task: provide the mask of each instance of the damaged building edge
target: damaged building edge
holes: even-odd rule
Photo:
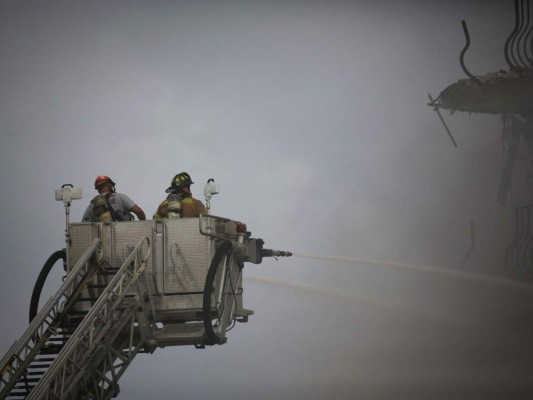
[[[477,82],[470,79],[462,79],[444,89],[436,100],[428,105],[452,111],[456,110],[466,112],[496,114],[519,114],[525,117],[533,115],[533,105],[531,101],[531,94],[533,90],[533,75],[521,75],[514,71],[501,71],[497,73],[492,73],[479,77]]]

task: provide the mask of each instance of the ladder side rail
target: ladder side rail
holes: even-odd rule
[[[77,328],[58,355],[56,359],[29,395],[27,400],[47,398],[53,399],[57,398],[62,399],[68,394],[68,389],[77,382],[79,377],[83,374],[85,361],[91,357],[113,325],[113,315],[126,297],[130,288],[135,282],[144,269],[150,252],[150,240],[144,236],[133,250]],[[145,241],[148,245],[147,251],[143,258],[138,257]]]
[[[127,306],[118,321],[115,323],[111,332],[105,336],[104,350],[98,352],[96,356],[90,362],[81,378],[82,382],[77,382],[75,386],[77,390],[81,390],[91,394],[94,399],[101,400],[110,399],[116,396],[119,392],[118,381],[127,368],[141,349],[143,345],[143,341],[138,341],[134,344],[136,315],[135,311],[139,304],[139,299],[135,299],[138,301],[132,303]],[[68,394],[68,398],[78,398],[77,394],[73,391]]]
[[[6,395],[24,372],[26,368],[44,344],[50,335],[49,331],[53,324],[58,322],[58,317],[65,311],[63,302],[75,291],[76,287],[83,279],[87,274],[91,266],[89,261],[98,248],[100,243],[100,239],[96,238],[84,253],[58,290],[55,295],[50,298],[33,320],[22,336],[10,349],[2,359],[0,366],[1,379],[0,380],[0,397]]]
[[[67,373],[73,370],[72,365],[80,366],[77,372],[73,373],[69,380],[68,385],[64,382],[60,382],[61,388],[60,398],[71,398],[70,393],[73,388],[78,385],[84,374],[94,375],[98,373],[98,367],[94,364],[94,360],[102,359],[107,353],[105,348],[109,349],[112,342],[118,335],[130,316],[129,310],[131,306],[131,301],[133,300],[133,312],[139,305],[141,297],[136,299],[131,297],[130,290],[131,286],[136,283],[143,272],[150,250],[144,259],[139,258],[139,254],[143,240],[145,240],[149,243],[148,238],[144,238],[139,244],[132,252],[121,268],[126,267],[123,276],[116,283],[108,298],[112,304],[110,308],[104,307],[100,315],[96,315],[95,324],[92,335],[90,337],[91,343],[85,343],[85,347],[78,347],[79,352],[74,351],[73,355],[71,359],[72,364],[70,368],[67,366]],[[87,367],[87,360],[93,360],[93,364],[92,369]],[[113,286],[111,281],[109,286]],[[119,317],[117,311],[121,313]],[[66,375],[64,372],[61,377]],[[125,308],[125,303],[128,303]]]
[[[145,345],[147,339],[153,338],[153,326],[149,321],[153,321],[155,314],[155,310],[152,298],[152,294],[148,282],[146,272],[142,271],[137,283],[138,301],[132,314],[128,331],[123,330],[123,338],[119,337],[112,342],[109,342],[109,368],[104,366],[98,372],[107,385],[107,389],[102,385],[102,396],[98,398],[101,400],[109,400],[117,395],[119,390],[117,382],[120,379],[135,357]],[[144,280],[145,291],[143,291],[139,281]],[[107,373],[111,374],[111,379],[105,377]],[[136,339],[137,330],[141,337]],[[121,360],[117,364],[116,360]]]
[[[134,297],[135,302],[127,309],[129,313],[123,313],[119,323],[113,323],[112,332],[105,336],[106,351],[99,353],[88,368],[88,372],[83,377],[83,384],[77,384],[77,390],[81,387],[94,396],[94,400],[109,400],[117,396],[119,392],[118,382],[137,354],[144,348],[146,341],[153,337],[151,330],[153,327],[150,322],[155,314],[154,305],[151,298],[151,294],[146,274],[144,270],[136,282],[138,297]],[[68,398],[74,398],[77,394],[70,392]],[[145,291],[139,281],[144,281]],[[124,316],[129,317],[129,323],[127,327],[128,320]]]

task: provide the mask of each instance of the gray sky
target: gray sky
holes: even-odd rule
[[[21,2],[0,0],[0,178],[4,188],[0,194],[2,324],[0,328],[0,354],[25,330],[30,294],[41,266],[50,254],[64,246],[64,211],[61,203],[54,201],[54,190],[67,182],[83,188],[85,198],[72,204],[71,219],[77,222],[93,194],[94,177],[106,173],[151,216],[174,174],[186,169],[194,179],[193,194],[202,199],[203,182],[212,177],[221,183],[222,192],[213,199],[212,213],[240,220],[270,248],[459,269],[470,244],[470,220],[476,227],[476,247],[465,268],[467,272],[507,275],[502,257],[514,234],[514,207],[532,203],[530,161],[519,159],[507,207],[498,207],[496,197],[502,167],[501,118],[495,115],[443,114],[460,147],[454,148],[436,114],[427,106],[429,91],[435,98],[445,87],[464,77],[457,58],[465,43],[460,21],[467,20],[472,43],[465,59],[474,75],[506,69],[502,47],[515,22],[512,1],[165,1]],[[533,349],[531,342],[532,291],[516,287],[396,269],[294,258],[247,266],[245,272],[256,280],[245,281],[245,306],[257,311],[248,324],[239,324],[229,335],[228,345],[200,350],[185,348],[160,349],[150,356],[139,356],[121,380],[121,399],[159,398],[359,398],[363,399],[466,398],[525,398],[532,395]],[[61,282],[58,273],[50,280],[48,294]]]

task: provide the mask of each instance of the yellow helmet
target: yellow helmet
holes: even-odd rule
[[[189,186],[194,183],[191,179],[191,178],[189,174],[185,172],[182,172],[176,175],[175,175],[171,182],[171,183],[170,187],[166,189],[166,193],[171,193],[183,187]]]

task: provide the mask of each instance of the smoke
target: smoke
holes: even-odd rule
[[[398,301],[389,301],[346,290],[335,289],[321,285],[315,285],[295,282],[283,279],[261,276],[252,276],[246,275],[244,279],[261,283],[280,286],[288,288],[309,291],[315,294],[326,296],[332,296],[341,299],[358,302],[365,303],[376,306],[388,308],[394,310],[400,310],[404,312],[420,314],[427,316],[431,315],[429,311],[422,308]]]
[[[533,392],[531,384],[531,286],[472,272],[504,274],[502,253],[512,238],[514,204],[532,199],[532,187],[522,187],[524,180],[513,180],[513,197],[506,208],[498,208],[496,198],[502,163],[501,122],[498,116],[442,113],[459,147],[453,147],[437,116],[427,105],[427,93],[434,95],[464,76],[457,60],[464,41],[460,20],[467,20],[472,43],[465,60],[473,73],[495,72],[504,67],[503,44],[514,24],[511,2],[332,1],[248,2],[237,1],[153,2],[138,0],[130,2],[70,2],[69,6],[4,2],[0,16],[1,82],[0,130],[2,134],[0,174],[5,190],[0,194],[3,260],[1,289],[4,306],[0,354],[23,330],[32,286],[47,255],[64,246],[62,207],[53,201],[53,190],[68,182],[84,188],[85,200],[73,204],[72,220],[79,219],[93,192],[92,182],[97,174],[108,174],[151,216],[174,174],[186,169],[194,178],[193,194],[201,198],[202,182],[214,177],[223,187],[213,204],[213,214],[241,220],[271,247],[303,250],[277,267],[266,260],[260,267],[276,278],[252,277],[246,288],[246,305],[257,312],[250,322],[233,330],[227,345],[200,352],[186,349],[164,349],[131,366],[120,387],[124,398],[175,398],[177,389],[184,398],[455,398],[521,398]],[[475,222],[476,240],[471,256],[463,263],[471,244],[470,220]],[[518,170],[529,168],[525,159]]]

